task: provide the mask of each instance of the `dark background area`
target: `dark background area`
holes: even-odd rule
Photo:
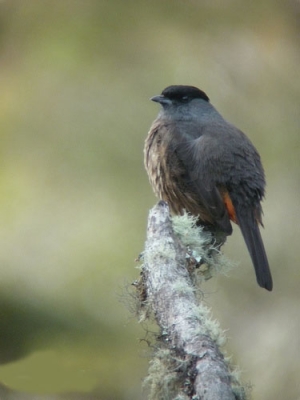
[[[220,112],[249,136],[261,153],[268,182],[266,199],[263,204],[265,228],[263,236],[274,278],[274,291],[270,293],[258,287],[248,253],[237,227],[224,249],[225,254],[239,265],[227,276],[221,276],[204,285],[205,300],[229,337],[226,349],[240,367],[242,379],[253,384],[253,399],[297,399],[300,395],[299,234],[300,200],[299,162],[300,40],[300,3],[296,1],[172,1],[168,0],[100,1],[3,0],[0,4],[0,135],[0,382],[15,390],[42,394],[72,391],[99,393],[103,399],[142,399],[141,383],[146,374],[149,354],[146,344],[140,341],[146,334],[127,309],[126,286],[139,276],[134,260],[143,248],[148,210],[155,202],[143,165],[143,143],[152,120],[156,117],[159,108],[148,100],[170,84],[191,84],[203,89]]]

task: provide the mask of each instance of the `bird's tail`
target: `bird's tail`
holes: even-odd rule
[[[258,285],[270,291],[272,290],[273,286],[272,278],[267,257],[261,235],[257,221],[255,219],[252,211],[245,213],[244,209],[241,216],[237,211],[237,217],[240,228],[246,244],[254,266]]]

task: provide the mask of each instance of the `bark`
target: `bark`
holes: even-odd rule
[[[196,294],[197,289],[190,274],[186,259],[187,250],[173,230],[168,207],[166,203],[160,201],[149,213],[147,234],[142,271],[145,303],[154,316],[161,332],[159,339],[158,350],[154,358],[150,363],[149,375],[146,379],[150,387],[150,399],[157,399],[229,400],[244,399],[244,392],[233,376],[231,368],[220,350],[220,346],[224,340],[223,333],[216,322],[212,320],[209,310],[203,305]]]

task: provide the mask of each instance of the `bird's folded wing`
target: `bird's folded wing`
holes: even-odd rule
[[[220,160],[215,160],[215,168],[214,165],[214,158],[218,156],[218,152],[212,151],[213,138],[202,136],[196,139],[179,143],[176,149],[177,155],[185,167],[191,184],[209,215],[210,219],[224,231],[228,234],[232,234],[232,228],[227,210],[224,203],[220,189],[223,183],[218,181],[222,171]]]

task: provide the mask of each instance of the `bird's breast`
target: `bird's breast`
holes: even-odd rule
[[[144,160],[145,166],[149,179],[151,185],[156,196],[161,199],[164,199],[163,196],[165,184],[165,176],[166,172],[164,166],[164,160],[165,154],[164,147],[162,144],[162,140],[161,136],[156,129],[152,129],[149,133],[145,142],[144,153]]]
[[[163,126],[157,126],[154,124],[147,137],[145,142],[144,153],[144,157],[145,167],[148,174],[149,180],[155,194],[159,199],[167,201],[173,213],[177,214],[181,214],[185,209],[195,215],[201,214],[200,204],[196,195],[195,191],[191,190],[190,182],[187,179],[186,169],[177,156],[174,147],[174,138],[171,134],[170,130]]]

